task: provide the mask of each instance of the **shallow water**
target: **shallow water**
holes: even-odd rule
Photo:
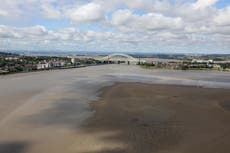
[[[93,114],[89,107],[89,102],[94,101],[98,99],[98,93],[97,91],[103,87],[111,85],[115,82],[140,82],[164,84],[173,84],[199,86],[215,88],[230,88],[230,73],[211,71],[185,71],[163,70],[151,70],[143,69],[137,66],[119,65],[102,65],[76,69],[49,71],[21,74],[17,74],[6,76],[0,76],[0,153],[12,144],[18,146],[17,144],[26,144],[25,147],[29,146],[29,152],[63,152],[63,141],[67,143],[72,140],[72,135],[74,135],[83,121]],[[52,147],[45,145],[51,142],[58,146]],[[35,143],[31,149],[29,143]]]

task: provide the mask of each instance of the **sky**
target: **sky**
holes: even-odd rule
[[[230,0],[0,0],[0,50],[49,51],[83,51],[88,52],[92,51],[113,52],[129,52],[170,53],[217,53],[230,53]]]

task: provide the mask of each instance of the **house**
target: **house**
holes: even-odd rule
[[[38,70],[43,69],[47,69],[52,67],[50,63],[48,62],[40,62],[37,64],[37,68]]]

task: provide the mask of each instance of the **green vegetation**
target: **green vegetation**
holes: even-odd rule
[[[223,63],[217,64],[211,63],[194,63],[190,61],[186,61],[182,62],[171,62],[165,63],[161,62],[157,62],[147,63],[149,62],[143,63],[138,63],[141,67],[149,69],[166,69],[183,70],[211,70],[226,71],[230,71],[230,63]]]
[[[64,68],[72,68],[86,66],[90,65],[107,64],[105,63],[100,63],[102,62],[91,58],[89,59],[76,59],[76,63],[72,63],[70,58],[65,57],[47,56],[27,56],[9,53],[1,53],[0,51],[0,74],[14,73],[21,72],[27,72],[39,70],[55,69]]]

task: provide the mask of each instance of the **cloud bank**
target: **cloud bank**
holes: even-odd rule
[[[74,51],[95,51],[148,52],[167,53],[165,52],[182,53],[230,53],[230,2],[226,2],[223,7],[217,7],[221,0],[199,0],[195,1],[189,0],[162,0],[103,0],[92,0],[88,1],[80,0],[67,0],[63,1],[53,0],[9,0],[11,1],[0,0],[0,50],[51,50]]]

